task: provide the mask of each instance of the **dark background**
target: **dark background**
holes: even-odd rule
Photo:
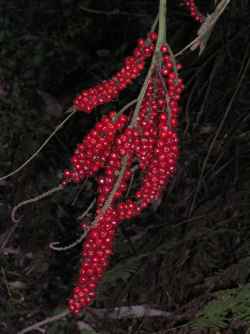
[[[97,333],[158,333],[247,333],[250,319],[250,228],[249,223],[250,213],[249,114],[250,108],[249,81],[250,37],[249,5],[247,0],[232,1],[212,32],[208,45],[200,57],[197,52],[187,52],[178,59],[183,65],[182,75],[186,85],[182,103],[183,109],[180,121],[181,155],[176,174],[160,201],[145,210],[140,218],[122,224],[116,244],[116,251],[93,308],[146,304],[171,312],[171,318],[146,318],[114,320],[91,318],[91,325]],[[0,170],[3,175],[14,169],[30,156],[66,115],[65,111],[72,103],[72,99],[80,90],[110,77],[121,65],[123,58],[131,53],[138,38],[147,35],[157,13],[158,1],[78,1],[68,0],[54,1],[0,0]],[[59,182],[77,143],[106,110],[106,106],[98,109],[90,116],[78,113],[60,131],[33,162],[13,177],[0,182],[0,333],[15,333],[35,322],[60,312],[65,306],[78,272],[81,245],[64,253],[52,252],[48,245],[55,240],[66,245],[76,239],[80,234],[77,217],[87,207],[95,192],[95,186],[90,180],[83,186],[70,186],[62,192],[37,203],[26,206],[22,211],[23,219],[16,227],[10,220],[11,208],[17,203],[56,186]],[[168,2],[167,34],[170,45],[176,53],[195,38],[199,25],[190,18],[185,8],[173,0]],[[88,333],[79,330],[79,321],[85,318],[81,318],[58,322],[49,326],[46,333]],[[143,81],[142,76],[111,105],[118,109],[135,97]],[[196,1],[202,13],[211,13],[214,8],[214,1]]]

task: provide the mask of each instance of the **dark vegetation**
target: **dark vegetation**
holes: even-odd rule
[[[146,318],[119,320],[91,320],[96,333],[154,333],[248,333],[250,317],[250,178],[250,133],[249,129],[250,117],[250,26],[249,21],[250,13],[248,0],[233,1],[217,23],[203,54],[199,58],[197,52],[188,51],[180,59],[184,66],[183,75],[186,85],[180,129],[181,143],[181,156],[177,173],[160,201],[145,211],[140,218],[123,224],[116,245],[116,251],[93,308],[143,304],[154,305],[171,313],[170,318]],[[62,0],[61,1],[0,1],[0,164],[1,176],[13,169],[29,157],[65,116],[63,111],[71,105],[73,96],[81,89],[109,77],[120,65],[123,58],[133,49],[136,39],[145,35],[150,28],[157,11],[158,1],[93,1]],[[80,246],[62,253],[52,252],[48,246],[53,240],[67,244],[78,238],[80,231],[76,217],[89,205],[96,188],[89,180],[84,186],[70,186],[63,192],[24,208],[22,221],[15,226],[10,219],[11,208],[17,203],[57,185],[75,147],[86,132],[105,111],[105,107],[96,110],[91,116],[78,114],[60,131],[32,163],[15,176],[0,183],[0,333],[13,333],[35,322],[57,313],[64,308],[78,270]],[[195,37],[198,26],[175,1],[168,1],[168,39],[174,51],[179,51]],[[79,330],[76,319],[66,320],[48,326],[46,333],[88,333]],[[138,92],[139,84],[128,89],[114,105],[118,109]],[[214,1],[196,1],[204,13],[213,10]],[[83,7],[105,12],[87,12]]]

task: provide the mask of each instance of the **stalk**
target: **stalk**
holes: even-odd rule
[[[158,61],[160,50],[160,46],[166,42],[166,15],[167,11],[166,8],[167,0],[160,0],[159,7],[159,20],[158,37],[156,45],[156,48],[152,59],[151,64],[149,69],[145,80],[141,90],[139,94],[138,99],[133,116],[131,120],[131,124],[128,126],[132,128],[136,126],[139,112],[143,100],[151,77],[155,67]]]

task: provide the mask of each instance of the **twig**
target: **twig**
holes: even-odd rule
[[[64,311],[60,313],[55,316],[49,317],[28,327],[18,332],[17,334],[24,334],[32,331],[35,330],[42,332],[41,326],[47,325],[48,324],[59,320],[69,315],[69,311],[67,310]]]
[[[76,219],[81,220],[82,220],[89,212],[93,207],[96,202],[96,199],[94,199],[90,204],[86,210]]]
[[[151,28],[150,32],[156,31],[155,30],[157,25],[159,21],[159,15],[158,13]]]
[[[55,246],[61,243],[59,242],[53,242],[49,244],[49,248],[56,251],[65,251],[71,249],[75,247],[82,242],[88,233],[89,229],[86,228],[83,232],[81,236],[75,241],[69,245],[67,246],[62,247],[60,246]]]
[[[122,164],[121,170],[114,186],[108,198],[101,211],[102,215],[108,209],[111,204],[116,192],[117,192],[118,189],[122,180],[124,173],[125,173],[128,161],[128,156],[126,156],[122,159],[121,166]]]
[[[152,317],[166,317],[168,318],[172,316],[172,313],[161,310],[150,305],[135,305],[131,306],[126,306],[116,307],[112,309],[91,309],[98,318],[116,319],[131,318]]]
[[[115,15],[121,15],[132,16],[143,17],[147,16],[146,14],[134,13],[132,13],[124,11],[120,11],[119,8],[116,8],[110,11],[98,10],[85,7],[81,5],[79,8],[84,11],[93,14],[98,14],[110,16]]]
[[[135,99],[133,100],[128,103],[122,108],[121,109],[116,115],[115,114],[114,121],[116,121],[118,119],[121,114],[122,114],[133,105],[137,102],[137,99]]]
[[[74,107],[70,108],[71,112],[55,129],[50,135],[36,151],[21,165],[13,171],[6,175],[0,178],[0,182],[8,178],[9,177],[14,175],[18,173],[19,172],[31,162],[41,151],[48,143],[52,138],[64,125],[77,111],[73,108]]]
[[[155,65],[158,59],[158,56],[160,51],[160,47],[166,40],[166,0],[160,0],[159,11],[159,22],[158,37],[155,50],[150,67],[148,71],[147,75],[141,90],[139,94],[135,110],[130,124],[129,127],[132,128],[136,126],[141,105],[145,95],[150,79],[154,70]]]
[[[17,223],[13,225],[12,226],[6,234],[7,234],[0,247],[0,254],[4,252],[5,248],[11,237],[14,233],[18,225]]]
[[[22,218],[17,219],[16,217],[16,213],[18,209],[19,209],[27,204],[36,202],[37,201],[46,197],[47,197],[55,192],[59,191],[63,189],[63,186],[59,185],[60,186],[55,187],[44,193],[33,198],[31,198],[27,200],[21,202],[14,207],[11,212],[11,220],[15,223],[19,222],[21,219]]]
[[[82,183],[79,188],[76,192],[73,199],[71,203],[71,206],[74,206],[78,199],[86,184],[88,180],[88,176]]]

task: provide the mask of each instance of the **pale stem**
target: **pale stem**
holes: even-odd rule
[[[64,125],[72,116],[76,114],[77,110],[76,111],[73,107],[68,110],[70,110],[70,114],[61,122],[49,136],[43,143],[26,161],[13,171],[8,174],[4,176],[0,177],[0,182],[8,178],[9,177],[14,175],[18,173],[19,172],[31,162],[34,158],[38,156],[38,155],[42,150],[54,136]]]

